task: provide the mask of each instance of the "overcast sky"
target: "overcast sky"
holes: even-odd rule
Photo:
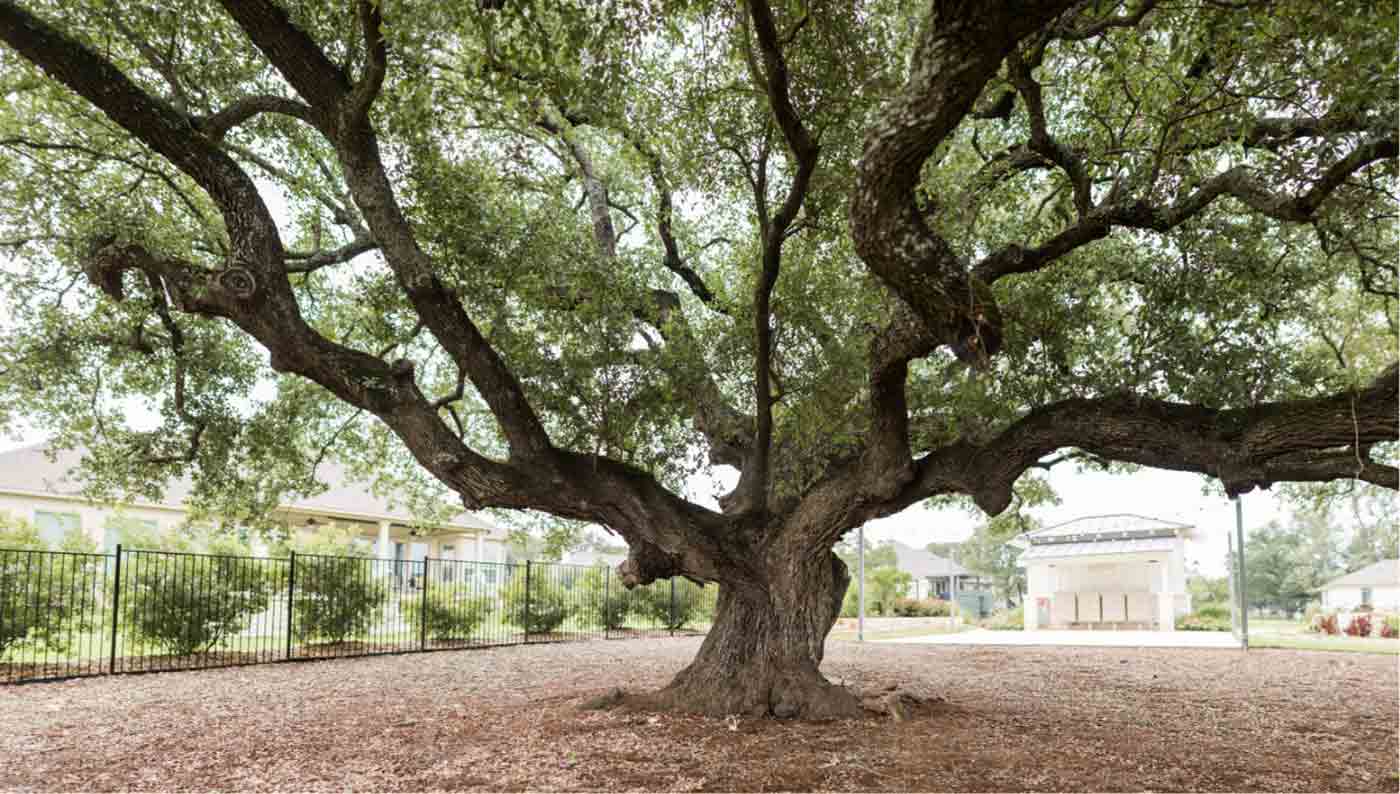
[[[1046,477],[1062,502],[1058,505],[1027,510],[1047,526],[1089,516],[1128,513],[1179,522],[1197,528],[1186,544],[1187,563],[1195,562],[1206,575],[1224,575],[1228,532],[1235,528],[1234,504],[1222,496],[1205,493],[1206,479],[1200,475],[1145,468],[1129,475],[1077,471],[1072,463],[1052,468]],[[987,518],[961,509],[930,509],[920,504],[894,515],[866,525],[867,538],[874,543],[893,539],[918,549],[932,542],[960,542]],[[1272,492],[1255,491],[1243,497],[1244,527],[1248,529],[1288,515]],[[738,476],[728,469],[722,471],[730,476],[692,479],[687,497],[715,508],[714,494],[733,486]]]

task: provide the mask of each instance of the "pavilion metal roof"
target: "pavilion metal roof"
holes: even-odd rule
[[[1019,559],[1020,563],[1039,560],[1123,554],[1170,552],[1175,541],[1172,536],[1153,537],[1035,544],[1022,553]]]

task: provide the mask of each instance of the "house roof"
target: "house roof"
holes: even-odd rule
[[[946,576],[954,575],[961,576],[972,575],[969,571],[953,560],[936,555],[929,551],[908,546],[893,540],[892,545],[895,551],[897,562],[895,567],[918,578]]]
[[[1175,541],[1172,537],[1147,537],[1110,540],[1100,540],[1081,542],[1051,543],[1033,545],[1020,555],[1019,562],[1023,564],[1030,561],[1104,555],[1152,552],[1170,552]]]
[[[292,498],[279,505],[279,509],[333,514],[370,521],[388,520],[408,524],[415,519],[410,512],[384,496],[376,495],[367,483],[354,480],[342,464],[328,460],[316,468],[318,480],[328,487],[321,493],[311,496]],[[82,498],[82,484],[71,475],[86,454],[82,449],[61,449],[51,458],[45,445],[40,444],[0,453],[0,493],[10,493]],[[169,480],[158,502],[138,500],[132,504],[147,504],[183,511],[193,485],[188,476]],[[444,524],[445,528],[500,531],[495,525],[472,513],[462,511]]]
[[[1361,586],[1400,586],[1400,559],[1388,559],[1379,561],[1358,570],[1346,574],[1327,583],[1322,589],[1338,587]]]
[[[1184,523],[1134,514],[1110,514],[1083,517],[1045,528],[1022,534],[1012,539],[1011,543],[1023,549],[1035,545],[1058,543],[1105,542],[1135,538],[1185,536],[1191,534],[1193,527]]]

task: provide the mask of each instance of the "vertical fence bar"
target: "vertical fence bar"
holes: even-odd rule
[[[675,577],[670,578],[669,613],[669,618],[667,626],[669,634],[673,637],[675,632],[676,614],[675,587]]]
[[[113,588],[111,637],[109,663],[109,673],[116,673],[117,647],[121,584],[122,558],[122,544],[118,543],[115,550],[114,581]]]
[[[287,624],[286,647],[286,659],[292,659],[293,635],[293,627],[294,619],[293,610],[296,566],[296,551],[291,551],[290,556],[287,598]]]
[[[524,632],[524,641],[529,642],[531,619],[531,561],[527,559],[525,571],[526,571],[524,594],[524,616],[522,628]]]
[[[420,627],[420,650],[426,650],[428,615],[429,605],[428,601],[429,593],[429,557],[425,555],[423,561],[421,604],[419,619]]]

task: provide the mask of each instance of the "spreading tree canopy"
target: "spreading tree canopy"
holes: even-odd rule
[[[1396,488],[1397,472],[1381,452],[1398,436],[1395,336],[1396,20],[1392,9],[1359,0],[787,0],[425,1],[205,0],[122,6],[94,0],[0,0],[0,239],[8,255],[1,409],[89,447],[93,483],[138,493],[183,472],[196,478],[196,499],[223,509],[266,507],[281,489],[304,487],[321,456],[387,461],[397,447],[470,508],[528,509],[608,527],[628,542],[627,583],[678,575],[721,585],[717,619],[697,658],[660,696],[683,708],[823,717],[855,713],[856,700],[816,671],[849,575],[831,549],[852,527],[933,497],[960,495],[996,515],[1025,471],[1074,458],[1201,472],[1236,494],[1277,482],[1353,478]],[[732,467],[738,483],[713,509],[682,498],[680,483],[703,467]],[[124,416],[140,400],[157,420],[138,425]]]

